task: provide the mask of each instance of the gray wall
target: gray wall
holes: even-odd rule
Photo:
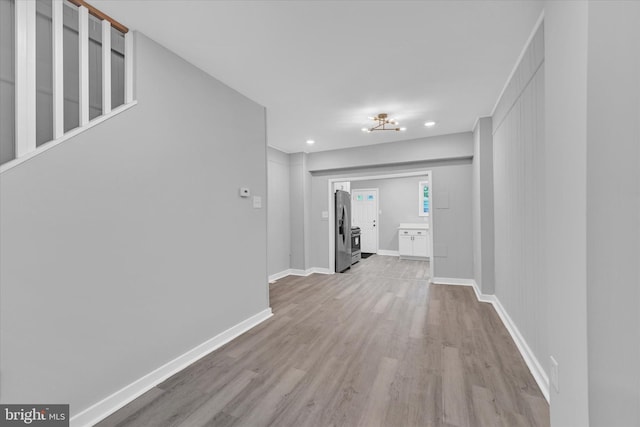
[[[638,268],[640,257],[640,161],[640,2],[592,2],[589,6],[588,31],[589,47],[588,51],[587,164],[586,186],[587,190],[587,303],[588,325],[589,402],[590,426],[640,426],[640,314],[640,276]]]
[[[442,262],[435,261],[435,269],[450,277],[473,278],[472,246],[467,243],[472,240],[471,223],[471,169],[470,160],[473,155],[473,134],[469,132],[361,147],[312,153],[298,153],[290,155],[291,255],[291,269],[329,268],[329,222],[321,213],[328,210],[328,178],[371,175],[416,170],[425,170],[425,166],[450,166],[467,165],[469,172],[468,177],[464,178],[465,167],[456,170],[449,178],[456,181],[454,198],[460,197],[460,203],[469,211],[460,215],[451,215],[443,210],[442,218],[445,222],[442,231],[459,220],[466,225],[467,218],[469,226],[452,225],[452,230],[460,226],[460,232],[455,232],[450,236],[440,235]],[[465,179],[467,183],[458,185],[457,179]],[[461,241],[468,238],[463,249]],[[468,236],[457,238],[468,232]],[[454,250],[447,255],[447,250]]]
[[[266,196],[265,109],[143,36],[136,34],[138,105],[94,128],[3,173],[0,182],[0,333],[1,394],[3,403],[46,402],[70,402],[73,415],[95,403],[219,333],[268,308],[266,246],[266,209],[252,209],[251,200],[239,198],[238,187],[249,186],[254,195]],[[216,117],[224,126],[210,127],[212,117]]]
[[[383,212],[379,216],[378,230],[379,236],[379,249],[398,252],[398,227],[400,223],[424,223],[428,217],[419,217],[418,212],[418,184],[421,180],[425,180],[427,176],[415,177],[394,178],[351,182],[351,189],[378,188],[379,211]]]
[[[474,266],[474,279],[483,294],[494,294],[495,290],[494,241],[494,206],[493,183],[493,129],[491,117],[479,118],[474,131],[474,147],[472,188],[473,192],[472,206],[473,220],[473,244]]]
[[[328,180],[332,178],[381,175],[388,173],[432,170],[434,192],[433,199],[434,274],[439,277],[460,278],[473,278],[473,259],[472,238],[471,191],[472,174],[471,159],[466,159],[418,163],[412,163],[410,167],[402,164],[340,171],[339,173],[330,171],[313,173],[312,182],[311,235],[312,246],[311,262],[314,267],[329,268],[329,222],[321,217],[323,211],[328,211]],[[472,133],[467,133],[468,145],[472,148]],[[447,208],[443,202],[448,201]],[[400,144],[398,151],[402,152]]]
[[[359,168],[383,165],[398,165],[440,160],[469,158],[473,156],[472,132],[462,132],[464,133],[451,134],[405,141],[379,144],[346,149],[325,151],[309,154],[308,170],[312,172],[345,169]]]
[[[307,253],[306,255],[305,232],[305,227],[309,227],[305,223],[306,214],[305,201],[309,198],[307,181],[310,179],[306,170],[306,154],[302,153],[290,154],[290,255],[290,268],[303,270],[307,268],[306,263]]]
[[[268,274],[271,275],[290,269],[290,251],[291,243],[290,238],[291,234],[290,211],[290,170],[289,155],[268,146],[267,153],[268,194],[267,207],[268,227],[267,231],[268,249],[267,257],[268,261]]]
[[[548,342],[547,313],[548,297],[545,277],[544,212],[544,107],[544,27],[541,26],[533,39],[497,107],[493,119],[495,238],[495,294],[514,322],[544,369],[548,371]]]
[[[569,2],[547,1],[545,8],[545,101],[544,118],[545,122],[544,225],[545,262],[547,266],[546,281],[549,292],[547,302],[548,314],[549,352],[559,363],[560,392],[551,387],[551,426],[588,426],[587,316],[586,303],[587,264],[586,257],[586,200],[587,64],[587,34],[588,2]],[[549,359],[543,360],[542,364],[549,364]],[[496,267],[498,253],[496,244]],[[496,225],[499,220],[496,214]]]

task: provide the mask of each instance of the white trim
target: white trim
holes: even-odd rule
[[[433,278],[431,282],[435,284],[468,286],[472,287],[478,301],[492,304],[496,312],[515,343],[529,370],[534,378],[547,402],[550,402],[549,389],[549,379],[542,366],[520,332],[516,325],[507,312],[496,295],[482,294],[475,280],[471,279],[443,278]]]
[[[528,345],[526,341],[509,315],[502,305],[498,298],[494,296],[494,300],[492,303],[496,311],[515,343],[546,400],[550,403],[549,388],[549,380],[547,375],[542,366]]]
[[[15,64],[15,150],[16,158],[20,158],[36,149],[36,5],[35,0],[15,1],[15,49],[16,53]]]
[[[320,274],[334,274],[330,270],[326,268],[317,267],[313,267],[305,270],[297,269],[290,269],[290,275],[303,276],[308,276],[315,273]]]
[[[79,6],[78,9],[79,65],[79,126],[83,127],[89,123],[89,39],[89,16],[88,9],[84,6]]]
[[[308,270],[296,269],[289,269],[289,275],[302,276],[307,276],[311,274]]]
[[[133,56],[134,52],[133,36],[131,30],[125,34],[125,77],[124,81],[125,87],[125,103],[132,102],[134,98],[133,91],[133,81],[134,77],[133,68],[133,62],[134,60]]]
[[[537,20],[525,44],[521,51],[519,56],[514,65],[497,99],[491,112],[490,117],[493,117],[498,106],[505,92],[522,61],[527,50],[544,19],[544,10],[543,10]]]
[[[306,271],[309,271],[308,275],[309,274],[323,274],[327,275],[334,274],[330,269],[321,267],[313,267],[310,269]]]
[[[399,251],[389,250],[380,249],[377,251],[377,255],[386,256],[390,256],[399,257]]]
[[[452,285],[472,286],[475,290],[477,287],[475,280],[471,279],[448,278],[439,277],[435,277],[430,281],[435,284]]]
[[[133,102],[120,106],[107,115],[103,115],[96,118],[83,127],[76,128],[68,132],[58,139],[46,143],[39,146],[34,150],[21,157],[0,165],[0,174],[5,172],[44,152],[71,138],[76,136],[93,127],[129,109],[137,104],[137,100]]]
[[[271,282],[269,283],[274,282],[291,274],[291,269],[287,269],[282,271],[268,276],[268,281]]]
[[[107,114],[112,110],[111,91],[111,85],[112,81],[111,76],[111,23],[106,19],[102,21],[102,114]]]
[[[273,316],[271,308],[267,308],[197,346],[114,393],[72,417],[69,424],[74,427],[81,426],[90,426],[95,424],[141,395],[161,382],[217,349],[235,338]]]
[[[477,116],[471,129],[471,132],[475,132],[475,130],[478,124],[480,119],[481,119],[481,116]]]
[[[272,282],[281,278],[286,277],[290,275],[306,277],[312,274],[335,274],[327,268],[319,267],[313,267],[305,270],[299,269],[287,269],[269,276],[269,282]]]
[[[53,140],[60,138],[64,133],[64,80],[63,71],[64,67],[63,56],[63,15],[64,7],[63,0],[53,0],[52,5],[52,17],[53,71]]]

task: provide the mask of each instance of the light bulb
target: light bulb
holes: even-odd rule
[[[432,127],[435,126],[436,122],[434,121],[429,121],[425,123],[424,126],[428,127]]]
[[[315,143],[315,141],[310,139],[305,142],[310,145],[311,145]]]

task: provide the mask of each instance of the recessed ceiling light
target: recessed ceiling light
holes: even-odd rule
[[[314,144],[316,142],[313,140],[309,139],[305,141],[307,142],[306,143],[310,145]]]
[[[436,125],[436,122],[434,121],[428,121],[423,125],[427,127],[432,127]]]

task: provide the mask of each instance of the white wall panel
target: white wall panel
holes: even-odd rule
[[[495,293],[515,323],[539,361],[546,361],[548,356],[547,315],[547,290],[544,273],[544,176],[544,63],[539,51],[542,41],[542,26],[531,44],[497,108],[494,118],[494,188],[495,230]]]

